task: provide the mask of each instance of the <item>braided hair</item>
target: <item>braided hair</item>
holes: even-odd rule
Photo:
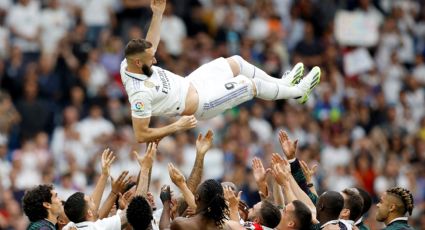
[[[404,188],[398,187],[395,187],[388,189],[386,192],[397,197],[403,202],[404,208],[402,211],[403,214],[407,212],[410,214],[408,215],[412,215],[412,211],[414,207],[414,201],[413,196],[410,191]]]
[[[198,191],[200,202],[204,208],[200,213],[206,218],[214,220],[217,227],[222,228],[225,221],[229,213],[228,207],[224,198],[224,192],[222,187],[220,183],[212,179],[210,179],[205,181],[199,186]]]

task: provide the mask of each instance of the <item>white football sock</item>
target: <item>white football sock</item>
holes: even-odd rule
[[[252,79],[259,78],[270,82],[281,83],[281,79],[275,78],[269,75],[265,72],[259,68],[251,64],[238,55],[235,55],[231,57],[231,58],[236,61],[239,65],[240,69],[240,74]]]
[[[256,97],[266,100],[270,100],[289,99],[295,98],[303,96],[305,92],[300,89],[299,87],[293,86],[287,86],[283,84],[279,84],[274,82],[270,82],[259,78],[254,78],[253,81],[255,85],[257,93]]]

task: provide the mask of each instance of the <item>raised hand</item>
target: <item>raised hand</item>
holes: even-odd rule
[[[119,198],[118,202],[119,206],[119,209],[124,210],[128,205],[130,203],[134,196],[135,192],[132,188],[123,194],[119,193]]]
[[[150,205],[153,210],[154,211],[155,211],[157,207],[156,206],[155,199],[152,193],[151,192],[147,192],[147,194],[146,198]]]
[[[171,193],[170,186],[168,185],[163,185],[161,189],[160,198],[163,204],[166,202],[171,202]]]
[[[185,183],[185,178],[183,174],[171,163],[168,164],[168,169],[170,178],[175,185],[179,187],[183,184]]]
[[[197,123],[197,118],[196,120],[195,116],[191,115],[192,116],[183,116],[176,122],[177,128],[180,131],[182,131],[190,129],[196,127]]]
[[[151,168],[153,163],[155,154],[157,150],[157,144],[153,142],[149,142],[147,147],[146,152],[143,156],[141,156],[135,151],[133,151],[133,153],[138,162],[140,167],[143,168]]]
[[[291,172],[291,168],[290,165],[287,160],[283,159],[278,153],[273,153],[272,156],[272,160],[271,162],[272,166],[277,165],[283,169],[283,170],[287,172]]]
[[[109,176],[110,172],[110,167],[113,162],[116,158],[112,151],[108,148],[104,150],[101,157],[101,164],[102,174],[106,176]]]
[[[166,5],[166,0],[151,0],[151,8],[153,12],[154,13],[158,13],[162,14],[164,12]]]
[[[205,136],[201,136],[203,135],[200,133],[196,141],[196,147],[197,153],[204,154],[211,148],[213,140],[213,132],[210,130],[209,129]]]
[[[224,186],[223,191],[224,189],[224,196],[225,200],[229,203],[229,207],[239,208],[239,202],[241,198],[242,191],[239,191],[238,196],[236,197],[234,192],[230,186]]]
[[[286,187],[284,188],[289,188],[290,185],[289,176],[292,176],[282,168],[279,164],[274,164],[272,168],[272,173],[277,183],[281,186]]]
[[[270,172],[270,169],[265,170],[261,160],[259,158],[255,157],[252,161],[252,165],[253,173],[255,179],[257,183],[261,183],[266,181],[266,177],[268,172]]]
[[[279,133],[279,141],[281,145],[281,147],[288,160],[294,159],[295,157],[296,150],[297,148],[298,140],[295,140],[293,143],[289,138],[286,132],[282,130],[280,130]]]
[[[304,161],[300,161],[300,164],[305,177],[307,183],[311,183],[312,182],[312,178],[315,174],[317,170],[318,166],[316,163],[312,168],[309,168],[306,162]]]
[[[130,185],[131,179],[129,176],[127,179],[127,177],[129,173],[128,171],[123,171],[118,178],[119,179],[113,180],[115,179],[111,177],[111,192],[117,195],[124,192],[129,183]]]

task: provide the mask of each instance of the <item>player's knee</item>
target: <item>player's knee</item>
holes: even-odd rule
[[[226,59],[228,62],[231,68],[234,75],[235,76],[239,75],[241,71],[241,65],[243,58],[241,56],[237,55],[234,55]]]

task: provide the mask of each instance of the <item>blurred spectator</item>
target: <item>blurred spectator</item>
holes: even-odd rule
[[[183,41],[186,37],[186,27],[182,19],[174,14],[174,7],[172,3],[168,1],[164,14],[162,22],[161,31],[161,39],[164,43],[167,52],[174,56],[178,56],[182,53],[183,49]]]
[[[27,61],[35,61],[40,50],[39,42],[40,34],[40,17],[41,19],[40,5],[39,1],[31,0],[19,0],[17,4],[12,6],[8,15],[7,19],[7,23],[13,36],[12,43],[20,48],[24,54]]]

